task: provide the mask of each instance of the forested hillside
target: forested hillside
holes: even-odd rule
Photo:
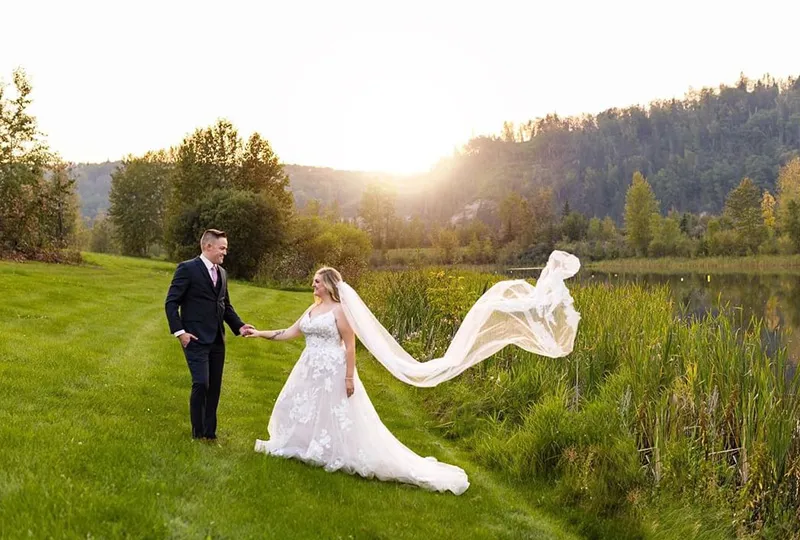
[[[381,174],[292,165],[285,166],[298,208],[317,198],[325,206],[337,201],[343,217],[355,217],[364,187],[371,182],[425,186],[418,191],[408,190],[396,199],[398,215],[420,215],[424,220],[443,223],[476,199],[502,200],[510,191],[532,197],[541,187],[552,188],[557,206],[567,201],[573,209],[590,216],[610,216],[620,224],[626,192],[635,171],[641,171],[651,184],[663,213],[673,209],[683,212],[721,212],[726,195],[745,177],[751,178],[759,189],[774,190],[779,167],[800,152],[800,79],[780,81],[767,76],[753,82],[743,76],[736,84],[688,92],[682,100],[653,101],[647,108],[635,106],[569,118],[553,115],[516,125],[506,123],[500,136],[473,138],[459,154],[442,160],[428,174],[404,178]],[[78,165],[76,169],[84,216],[91,216],[104,208],[114,162],[95,165]]]
[[[651,184],[663,214],[672,209],[682,212],[721,212],[727,195],[745,177],[751,178],[758,188],[774,191],[779,168],[800,153],[800,80],[777,81],[767,76],[754,82],[742,77],[736,85],[690,92],[682,100],[654,101],[648,108],[634,107],[607,110],[596,115],[568,118],[553,115],[516,126],[506,123],[501,137],[481,137],[468,142],[461,155],[440,164],[436,185],[439,197],[428,198],[442,207],[429,208],[433,216],[444,217],[470,200],[482,197],[501,199],[511,191],[530,197],[541,187],[552,188],[558,205],[568,201],[572,208],[589,216],[610,216],[620,224],[627,190],[634,172],[641,171]]]

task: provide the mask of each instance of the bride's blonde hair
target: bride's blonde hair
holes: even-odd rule
[[[323,284],[333,300],[338,303],[340,303],[340,299],[337,286],[342,280],[341,274],[335,268],[329,267],[321,267],[315,274],[315,276],[319,276]]]

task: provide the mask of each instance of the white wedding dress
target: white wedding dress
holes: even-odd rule
[[[321,466],[328,472],[340,470],[365,477],[409,483],[432,491],[450,491],[457,495],[463,493],[469,486],[468,476],[461,468],[440,462],[431,457],[424,458],[416,454],[394,437],[381,421],[356,373],[354,373],[354,393],[348,400],[345,387],[345,350],[332,311],[312,317],[305,314],[299,326],[306,338],[306,346],[277,399],[268,425],[269,441],[256,440],[255,451],[272,455],[298,459],[310,464]]]
[[[364,476],[413,484],[430,490],[463,493],[469,486],[467,475],[460,468],[417,455],[397,440],[381,422],[356,373],[354,377],[355,393],[348,400],[345,388],[345,350],[332,311],[311,318],[307,313],[301,320],[300,328],[306,338],[306,346],[277,399],[268,427],[270,440],[256,440],[255,451],[300,460],[323,467],[328,471],[342,470]],[[497,283],[484,293],[466,315],[443,356],[421,363],[408,354],[378,321],[353,288],[342,281],[337,285],[343,313],[359,340],[382,365],[399,380],[418,387],[431,387],[451,379],[509,345],[552,358],[564,357],[572,351],[580,318],[564,281],[579,270],[580,262],[574,255],[561,251],[553,251],[535,286],[524,280],[508,280]]]

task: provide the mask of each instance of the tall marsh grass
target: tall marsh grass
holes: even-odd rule
[[[730,308],[703,319],[683,317],[676,310],[665,287],[645,288],[639,285],[569,284],[582,318],[573,354],[559,360],[540,357],[510,347],[424,396],[427,404],[448,436],[461,439],[482,462],[492,465],[522,482],[546,482],[553,486],[560,504],[602,516],[622,516],[632,521],[642,518],[651,502],[667,500],[684,504],[711,505],[726,515],[727,534],[797,537],[800,526],[800,377],[782,348],[768,355],[761,342],[761,320],[741,321],[741,312]],[[437,270],[421,270],[398,273],[370,273],[359,288],[376,315],[410,353],[422,360],[441,355],[468,309],[487,288],[501,278],[495,275]]]

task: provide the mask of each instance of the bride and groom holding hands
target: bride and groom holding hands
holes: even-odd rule
[[[510,344],[553,358],[571,353],[579,318],[563,280],[579,270],[579,260],[566,252],[554,251],[535,287],[523,280],[501,281],[486,291],[467,314],[443,357],[420,363],[407,354],[335,269],[324,267],[315,272],[312,285],[315,301],[288,329],[260,331],[241,320],[231,304],[223,262],[229,245],[224,232],[210,228],[201,236],[201,256],[178,264],[164,304],[171,333],[180,340],[191,377],[190,414],[193,438],[216,440],[217,414],[225,356],[225,322],[236,335],[283,341],[305,336],[306,345],[277,398],[268,425],[269,440],[255,440],[255,451],[271,455],[298,459],[331,472],[339,470],[369,478],[404,482],[435,491],[464,492],[470,484],[462,468],[419,456],[397,440],[382,423],[361,382],[355,366],[355,337],[359,338],[372,355],[397,378],[411,385],[429,387],[450,379]]]

